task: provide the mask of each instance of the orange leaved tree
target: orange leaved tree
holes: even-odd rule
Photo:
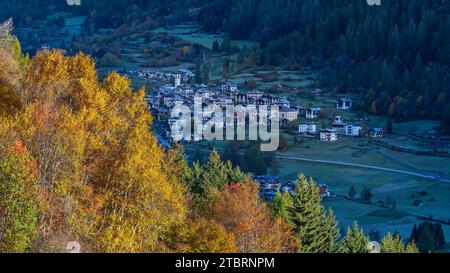
[[[239,252],[248,253],[275,252],[286,252],[295,251],[296,243],[292,236],[291,230],[287,223],[280,218],[273,220],[270,216],[269,210],[259,197],[256,184],[252,182],[248,182],[243,184],[233,184],[225,186],[220,195],[219,199],[213,206],[213,217],[217,222],[222,224],[227,230],[234,234],[236,240],[236,244]]]

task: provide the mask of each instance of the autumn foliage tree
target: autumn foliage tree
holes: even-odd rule
[[[167,236],[167,246],[170,251],[190,253],[233,253],[237,251],[235,238],[233,234],[227,231],[222,225],[211,219],[202,218],[200,217],[172,227]]]
[[[152,118],[147,109],[143,90],[133,91],[127,78],[112,72],[103,82],[99,82],[93,60],[82,53],[70,58],[59,51],[40,51],[21,71],[24,76],[20,83],[21,88],[13,90],[24,107],[14,115],[5,117],[0,125],[0,147],[6,147],[19,138],[27,148],[31,157],[35,159],[40,171],[35,181],[37,209],[36,240],[32,242],[35,251],[48,251],[49,242],[60,240],[61,249],[70,240],[80,240],[85,248],[93,251],[116,252],[144,252],[159,251],[164,248],[161,239],[168,229],[185,219],[186,209],[183,187],[175,181],[170,181],[163,169],[164,153],[150,129]],[[12,78],[5,72],[1,71],[1,77]]]
[[[22,107],[22,102],[19,96],[12,86],[4,82],[0,82],[0,116],[4,116],[13,114],[20,110]]]
[[[236,237],[236,244],[239,252],[247,253],[270,252],[278,252],[295,251],[296,244],[293,240],[290,226],[280,218],[272,220],[268,209],[258,196],[258,190],[256,185],[252,182],[242,184],[236,184],[226,185],[221,192],[219,200],[214,204],[213,217],[217,222],[221,224]]]
[[[0,100],[0,116],[15,114],[22,106],[22,102],[19,95],[19,91],[21,86],[21,82],[23,74],[21,69],[25,62],[25,58],[21,53],[20,44],[17,39],[10,34],[11,22],[0,25]]]

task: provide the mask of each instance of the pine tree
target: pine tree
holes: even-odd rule
[[[275,197],[273,202],[270,206],[271,210],[271,214],[273,218],[275,218],[280,217],[287,221],[289,221],[289,211],[292,207],[293,206],[293,202],[291,197],[288,191],[284,191],[282,194],[279,190]]]
[[[226,53],[231,53],[232,49],[232,46],[230,38],[228,36],[226,37],[225,37],[222,43],[221,47],[222,51],[224,51]]]
[[[187,185],[188,181],[192,178],[192,172],[185,158],[184,149],[182,145],[177,143],[166,153],[166,166],[165,171],[167,176],[173,181],[177,181],[183,184]]]
[[[299,242],[299,252],[304,253],[324,253],[329,251],[330,247],[329,243],[330,233],[331,230],[328,222],[327,216],[321,203],[321,199],[318,187],[312,179],[307,179],[302,173],[298,179],[297,185],[294,194],[292,198],[293,202],[293,207],[289,210],[290,220],[294,227],[294,232]]]
[[[238,168],[233,168],[232,164],[229,161],[225,163],[221,160],[220,156],[216,150],[213,150],[210,155],[208,160],[204,165],[200,165],[198,162],[194,163],[192,170],[192,175],[187,184],[189,185],[190,191],[194,194],[197,204],[201,206],[207,206],[217,199],[219,193],[225,185],[232,183],[244,183],[250,180],[249,176],[245,174]]]
[[[338,252],[340,246],[339,245],[340,234],[338,226],[338,222],[336,221],[334,213],[332,209],[330,209],[325,224],[326,237],[325,244],[326,247],[325,252],[330,253],[334,253]]]
[[[361,199],[363,202],[370,203],[372,202],[372,199],[373,195],[371,189],[370,189],[365,186],[362,191],[361,194]]]
[[[367,253],[368,251],[367,246],[368,248],[369,239],[359,227],[355,221],[352,228],[348,227],[347,234],[342,240],[341,243],[341,251],[344,253]]]
[[[389,134],[392,134],[393,130],[393,125],[392,120],[389,119],[387,123],[387,125],[386,129]]]
[[[196,84],[200,84],[204,82],[203,81],[201,71],[201,61],[199,61],[201,60],[197,61],[195,69],[195,82]]]
[[[227,58],[226,58],[223,65],[223,78],[230,78],[231,74],[231,67],[230,60]]]
[[[190,192],[197,198],[199,198],[203,193],[203,188],[201,183],[198,183],[202,181],[203,171],[201,164],[197,161],[195,162],[194,162],[191,169],[192,171],[192,175],[190,179],[187,182],[188,187]]]
[[[445,246],[445,236],[441,225],[437,223],[435,224],[427,222],[423,222],[418,226],[414,225],[411,234],[409,241],[416,243],[416,244],[420,251],[425,253],[430,252],[438,251]]]
[[[219,153],[214,149],[210,154],[209,159],[203,167],[204,171],[203,178],[203,182],[206,187],[214,187],[218,189],[228,183],[227,179],[227,175],[225,171],[225,167],[220,157]]]
[[[412,229],[410,237],[409,242],[412,242],[416,240],[417,239],[417,235],[418,231],[417,226],[415,223]]]
[[[409,243],[405,246],[399,234],[397,232],[395,235],[391,235],[389,232],[388,234],[381,242],[381,252],[384,253],[417,253],[419,252],[415,244],[412,242]]]
[[[208,84],[209,84],[210,78],[210,69],[208,64],[204,66],[203,77],[203,83]]]
[[[352,185],[349,190],[348,195],[349,198],[353,199],[356,197],[356,193],[357,194],[355,189],[353,185]]]
[[[409,243],[408,243],[405,249],[405,253],[413,254],[414,253],[420,253],[420,252],[415,243],[411,242]]]
[[[429,223],[423,223],[418,229],[418,234],[417,239],[415,242],[420,252],[424,253],[433,252],[437,249],[435,249],[435,244],[433,235],[428,224]]]
[[[381,252],[384,253],[402,253],[405,251],[405,247],[399,235],[399,234],[394,235],[394,236],[389,233],[388,233],[386,237],[381,241]]]
[[[444,248],[446,243],[445,240],[445,235],[441,225],[442,224],[436,223],[434,225],[434,234],[435,240],[436,250],[440,250]]]

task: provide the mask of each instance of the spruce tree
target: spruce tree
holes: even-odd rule
[[[216,150],[213,150],[210,154],[208,162],[203,166],[204,172],[203,179],[206,186],[213,186],[217,188],[221,187],[222,186],[228,182],[229,181],[226,181],[227,178],[224,164],[221,159],[220,156]]]
[[[168,151],[166,155],[166,159],[167,167],[165,168],[165,172],[168,177],[169,178],[174,181],[179,181],[183,183],[183,184],[187,184],[189,180],[191,180],[192,176],[192,172],[186,160],[183,146],[177,142],[172,149]]]
[[[221,160],[220,156],[216,150],[213,150],[210,155],[208,160],[203,166],[198,162],[194,163],[187,183],[191,192],[194,196],[197,204],[202,205],[207,205],[214,201],[219,193],[225,185],[232,183],[244,183],[250,181],[250,177],[244,173],[238,168],[233,168],[232,163],[229,161],[225,163]]]
[[[329,241],[330,227],[331,224],[327,226],[327,217],[323,207],[321,204],[321,199],[319,189],[311,178],[308,180],[302,173],[298,179],[298,183],[292,199],[293,199],[293,207],[289,210],[290,220],[294,227],[293,229],[296,237],[300,243],[299,252],[304,253],[326,253],[330,248]]]
[[[416,242],[417,246],[421,252],[432,252],[441,250],[445,245],[445,236],[441,225],[437,223],[435,224],[427,222],[422,222],[418,227],[414,225],[411,235],[410,242]]]
[[[440,250],[444,248],[446,243],[445,241],[445,237],[441,224],[437,223],[435,223],[434,226],[434,234],[436,250]]]
[[[352,185],[349,190],[348,195],[349,198],[353,199],[356,197],[356,193],[357,194],[355,189],[353,185]]]
[[[226,184],[235,183],[243,183],[247,182],[251,180],[251,177],[247,174],[241,171],[242,170],[238,167],[234,168],[233,165],[231,161],[227,161],[224,165],[224,170],[226,178],[225,182],[224,182],[219,186],[223,186],[223,184],[228,183]]]
[[[196,84],[200,84],[204,82],[202,82],[201,65],[202,65],[200,60],[198,60],[196,64],[195,73],[195,82]]]
[[[429,226],[428,223],[423,223],[418,229],[418,234],[416,242],[416,244],[420,252],[426,253],[430,252],[434,252],[435,250],[434,238]]]
[[[280,217],[289,222],[290,220],[289,215],[289,211],[292,207],[293,206],[293,202],[291,197],[288,191],[284,191],[282,194],[279,190],[275,197],[273,202],[270,207],[272,216],[274,218]]]
[[[361,200],[366,203],[371,203],[372,201],[373,194],[372,193],[371,189],[370,189],[365,186],[362,191],[361,194]]]
[[[344,253],[367,253],[368,251],[367,246],[368,248],[369,239],[364,233],[362,229],[361,230],[355,221],[352,228],[348,227],[347,234],[342,240],[341,243],[341,251]]]
[[[388,234],[381,242],[381,252],[384,253],[418,253],[419,251],[414,243],[412,242],[409,243],[405,246],[398,232],[392,236],[389,232]]]
[[[208,84],[209,84],[210,78],[210,69],[208,64],[204,66],[203,77],[203,83]]]
[[[187,182],[190,193],[192,193],[197,200],[201,198],[204,194],[204,189],[202,181],[203,177],[203,170],[200,163],[197,161],[193,163],[192,168],[192,174],[191,178]]]
[[[391,134],[393,133],[393,125],[392,120],[389,119],[387,123],[387,128],[386,128],[388,133]]]
[[[405,249],[405,253],[410,253],[408,254],[416,253],[420,253],[420,252],[415,243],[413,242],[409,242],[411,243],[408,243]]]
[[[416,224],[415,223],[411,232],[410,239],[409,241],[412,242],[416,241],[417,237],[418,229]]]
[[[381,241],[381,252],[384,253],[404,253],[405,249],[404,243],[402,241],[399,235],[399,234],[394,235],[394,236],[389,233],[388,233],[386,237]]]
[[[325,233],[326,238],[325,243],[326,248],[325,252],[330,253],[334,253],[338,252],[340,246],[339,245],[340,231],[339,233],[338,223],[335,217],[334,213],[332,209],[330,209],[328,213],[328,216],[325,223],[325,227],[326,235]]]

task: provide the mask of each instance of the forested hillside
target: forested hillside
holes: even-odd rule
[[[365,96],[361,103],[361,109],[376,114],[385,114],[400,119],[423,118],[441,119],[443,123],[443,132],[450,133],[450,35],[450,3],[446,0],[384,0],[381,7],[371,7],[364,1],[314,0],[309,1],[285,0],[274,1],[270,0],[218,0],[214,8],[210,8],[200,15],[200,20],[207,31],[225,31],[234,39],[251,39],[259,41],[261,49],[254,53],[258,65],[312,64],[324,70],[326,77],[324,83],[337,88],[342,92],[360,92]]]
[[[198,7],[203,7],[206,1],[200,0],[191,0],[185,1],[175,0],[171,1],[157,0],[148,1],[146,0],[83,0],[81,6],[69,6],[65,0],[0,0],[0,21],[3,21],[10,17],[14,17],[15,24],[19,26],[29,26],[38,22],[44,18],[57,12],[69,12],[80,15],[90,16],[94,21],[98,27],[113,28],[134,20],[143,20],[150,16],[153,18],[162,18],[165,16],[171,15],[172,20],[182,20],[189,11]]]

